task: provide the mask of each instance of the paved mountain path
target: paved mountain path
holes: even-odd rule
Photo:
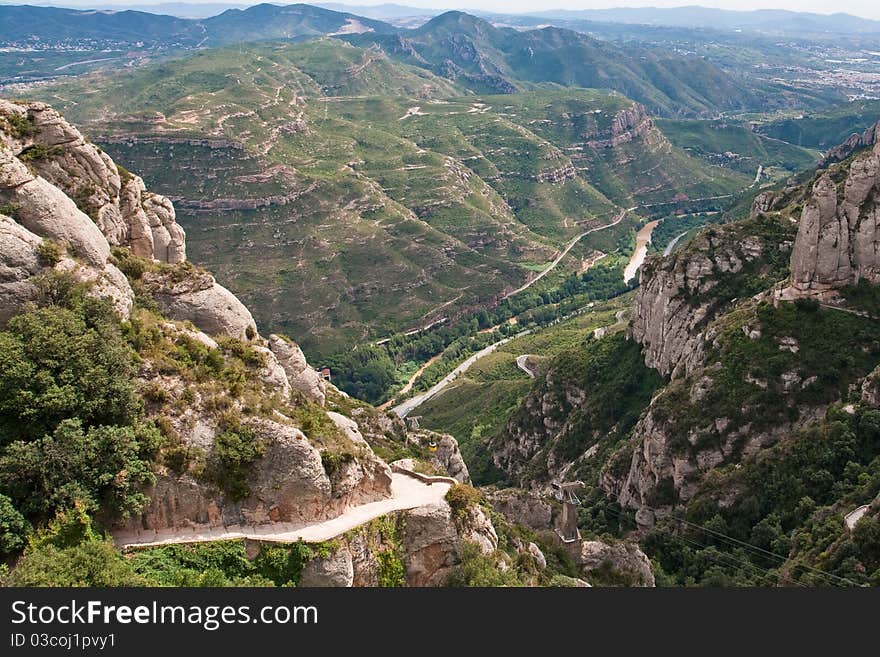
[[[528,367],[528,359],[533,355],[527,354],[517,356],[516,361],[516,365],[531,378],[535,378],[535,372]]]
[[[113,533],[114,542],[120,547],[135,546],[152,546],[240,539],[244,538],[266,541],[289,543],[301,540],[312,543],[329,540],[374,519],[395,511],[405,510],[440,502],[450,487],[450,483],[438,482],[429,485],[409,475],[393,472],[391,486],[392,496],[384,500],[351,507],[338,517],[312,523],[286,523],[282,522],[253,525],[181,528],[164,530],[144,530]]]

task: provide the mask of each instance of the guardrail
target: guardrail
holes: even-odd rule
[[[428,475],[410,470],[399,465],[392,463],[391,466],[392,471],[401,474],[407,475],[419,480],[428,485],[435,483],[448,483],[453,485],[460,483],[455,479],[448,476]]]

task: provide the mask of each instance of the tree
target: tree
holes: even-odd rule
[[[5,558],[18,553],[24,549],[27,537],[32,531],[31,525],[14,506],[11,499],[4,495],[0,495],[0,558]]]
[[[145,580],[134,571],[120,552],[116,550],[110,541],[92,540],[67,548],[59,548],[51,544],[28,550],[3,583],[10,586],[100,587],[141,586],[146,584]]]
[[[138,512],[147,501],[142,489],[156,481],[135,429],[131,427],[93,427],[85,431],[79,419],[64,420],[52,434],[31,442],[17,441],[9,445],[0,457],[0,491],[9,496],[23,513],[43,518],[55,510],[73,505],[77,500],[83,501],[90,510],[99,510],[123,516]],[[155,438],[153,430],[144,428],[141,432],[149,437],[142,442],[149,445]]]
[[[85,428],[97,425],[130,425],[140,409],[132,379],[134,374],[134,353],[124,339],[108,302],[88,299],[73,309],[54,306],[29,310],[11,319],[5,331],[0,332],[0,446],[15,440],[28,440],[51,433],[66,419],[79,418]]]

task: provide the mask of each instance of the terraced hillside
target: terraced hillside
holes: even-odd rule
[[[617,94],[597,90],[557,89],[492,96],[464,95],[460,87],[422,68],[398,63],[379,51],[359,49],[336,39],[218,49],[116,75],[97,74],[38,90],[38,95],[62,108],[112,154],[134,164],[152,187],[173,197],[188,235],[191,258],[209,267],[253,308],[260,325],[300,336],[305,348],[317,358],[359,342],[477,308],[524,284],[576,236],[632,210],[632,218],[579,244],[576,256],[613,243],[632,228],[642,206],[729,195],[750,184],[749,176],[697,161],[668,142],[641,105]]]

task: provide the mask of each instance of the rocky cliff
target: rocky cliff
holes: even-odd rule
[[[747,222],[710,228],[701,233],[684,249],[668,257],[649,257],[640,270],[640,283],[627,334],[644,348],[646,365],[673,377],[687,374],[703,363],[706,343],[714,337],[707,332],[712,320],[727,309],[735,299],[753,294],[782,277],[791,245],[792,231],[788,226],[777,221],[754,218]]]
[[[30,301],[44,302],[45,288],[56,277],[70,275],[89,286],[89,295],[113,298],[116,309],[146,341],[140,341],[138,383],[150,416],[162,427],[169,444],[164,448],[146,509],[127,526],[148,529],[206,525],[312,520],[336,516],[350,506],[390,496],[390,469],[375,455],[354,420],[323,409],[327,385],[309,365],[296,343],[279,336],[260,337],[250,311],[208,273],[185,261],[185,237],[169,200],[146,190],[141,179],[117,165],[46,104],[0,101],[0,259],[0,319],[8,319]],[[253,442],[256,456],[235,491],[217,472],[222,440],[231,435]],[[199,359],[213,365],[197,374],[192,368]],[[230,368],[238,370],[230,384]]]
[[[877,250],[880,239],[880,216],[877,195],[880,183],[880,146],[874,146],[831,171],[824,172],[813,184],[810,195],[804,204],[791,261],[791,292],[796,296],[834,297],[841,288],[863,281],[873,284],[880,282],[880,255]],[[842,185],[834,179],[842,179]]]
[[[666,139],[656,129],[653,118],[648,114],[646,108],[640,103],[633,103],[631,107],[620,110],[614,115],[610,127],[610,134],[606,137],[587,140],[586,145],[595,149],[613,148],[640,138],[645,139],[648,146],[655,145]]]

